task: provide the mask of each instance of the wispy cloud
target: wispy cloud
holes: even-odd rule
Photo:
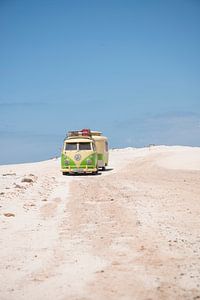
[[[8,101],[0,101],[0,107],[25,107],[40,106],[47,105],[47,102],[41,101],[40,103],[39,101],[33,102],[24,101],[20,102],[10,101],[6,102]]]

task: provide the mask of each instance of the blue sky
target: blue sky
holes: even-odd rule
[[[176,144],[185,145],[200,146],[200,2],[196,0],[173,0],[109,1],[81,0],[77,1],[57,0],[30,1],[24,0],[0,0],[0,134],[1,164],[42,160],[59,154],[63,138],[67,130],[83,128],[87,127],[103,131],[109,138],[111,147],[143,146],[151,143],[172,145]]]

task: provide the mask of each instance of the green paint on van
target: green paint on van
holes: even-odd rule
[[[104,159],[104,155],[103,154],[99,154],[98,152],[98,160],[103,160]]]
[[[72,168],[76,168],[76,163],[68,156],[64,154],[62,154],[61,159],[61,165],[63,169],[66,168],[68,168],[70,166]],[[69,164],[66,164],[65,161],[68,160],[69,162]]]
[[[97,164],[97,155],[98,154],[95,153],[91,154],[82,161],[80,165],[81,168],[85,168],[87,166],[89,168],[95,168]],[[87,160],[91,160],[91,164],[87,164]]]

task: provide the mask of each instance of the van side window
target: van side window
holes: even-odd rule
[[[106,140],[105,145],[105,149],[108,153],[108,142]]]
[[[95,143],[92,143],[93,150],[96,151],[96,147]]]

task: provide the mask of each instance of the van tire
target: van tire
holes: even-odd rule
[[[93,175],[97,175],[98,174],[98,167],[96,167],[97,169],[95,172],[92,172]]]
[[[70,173],[68,172],[62,172],[63,175],[68,175]]]

